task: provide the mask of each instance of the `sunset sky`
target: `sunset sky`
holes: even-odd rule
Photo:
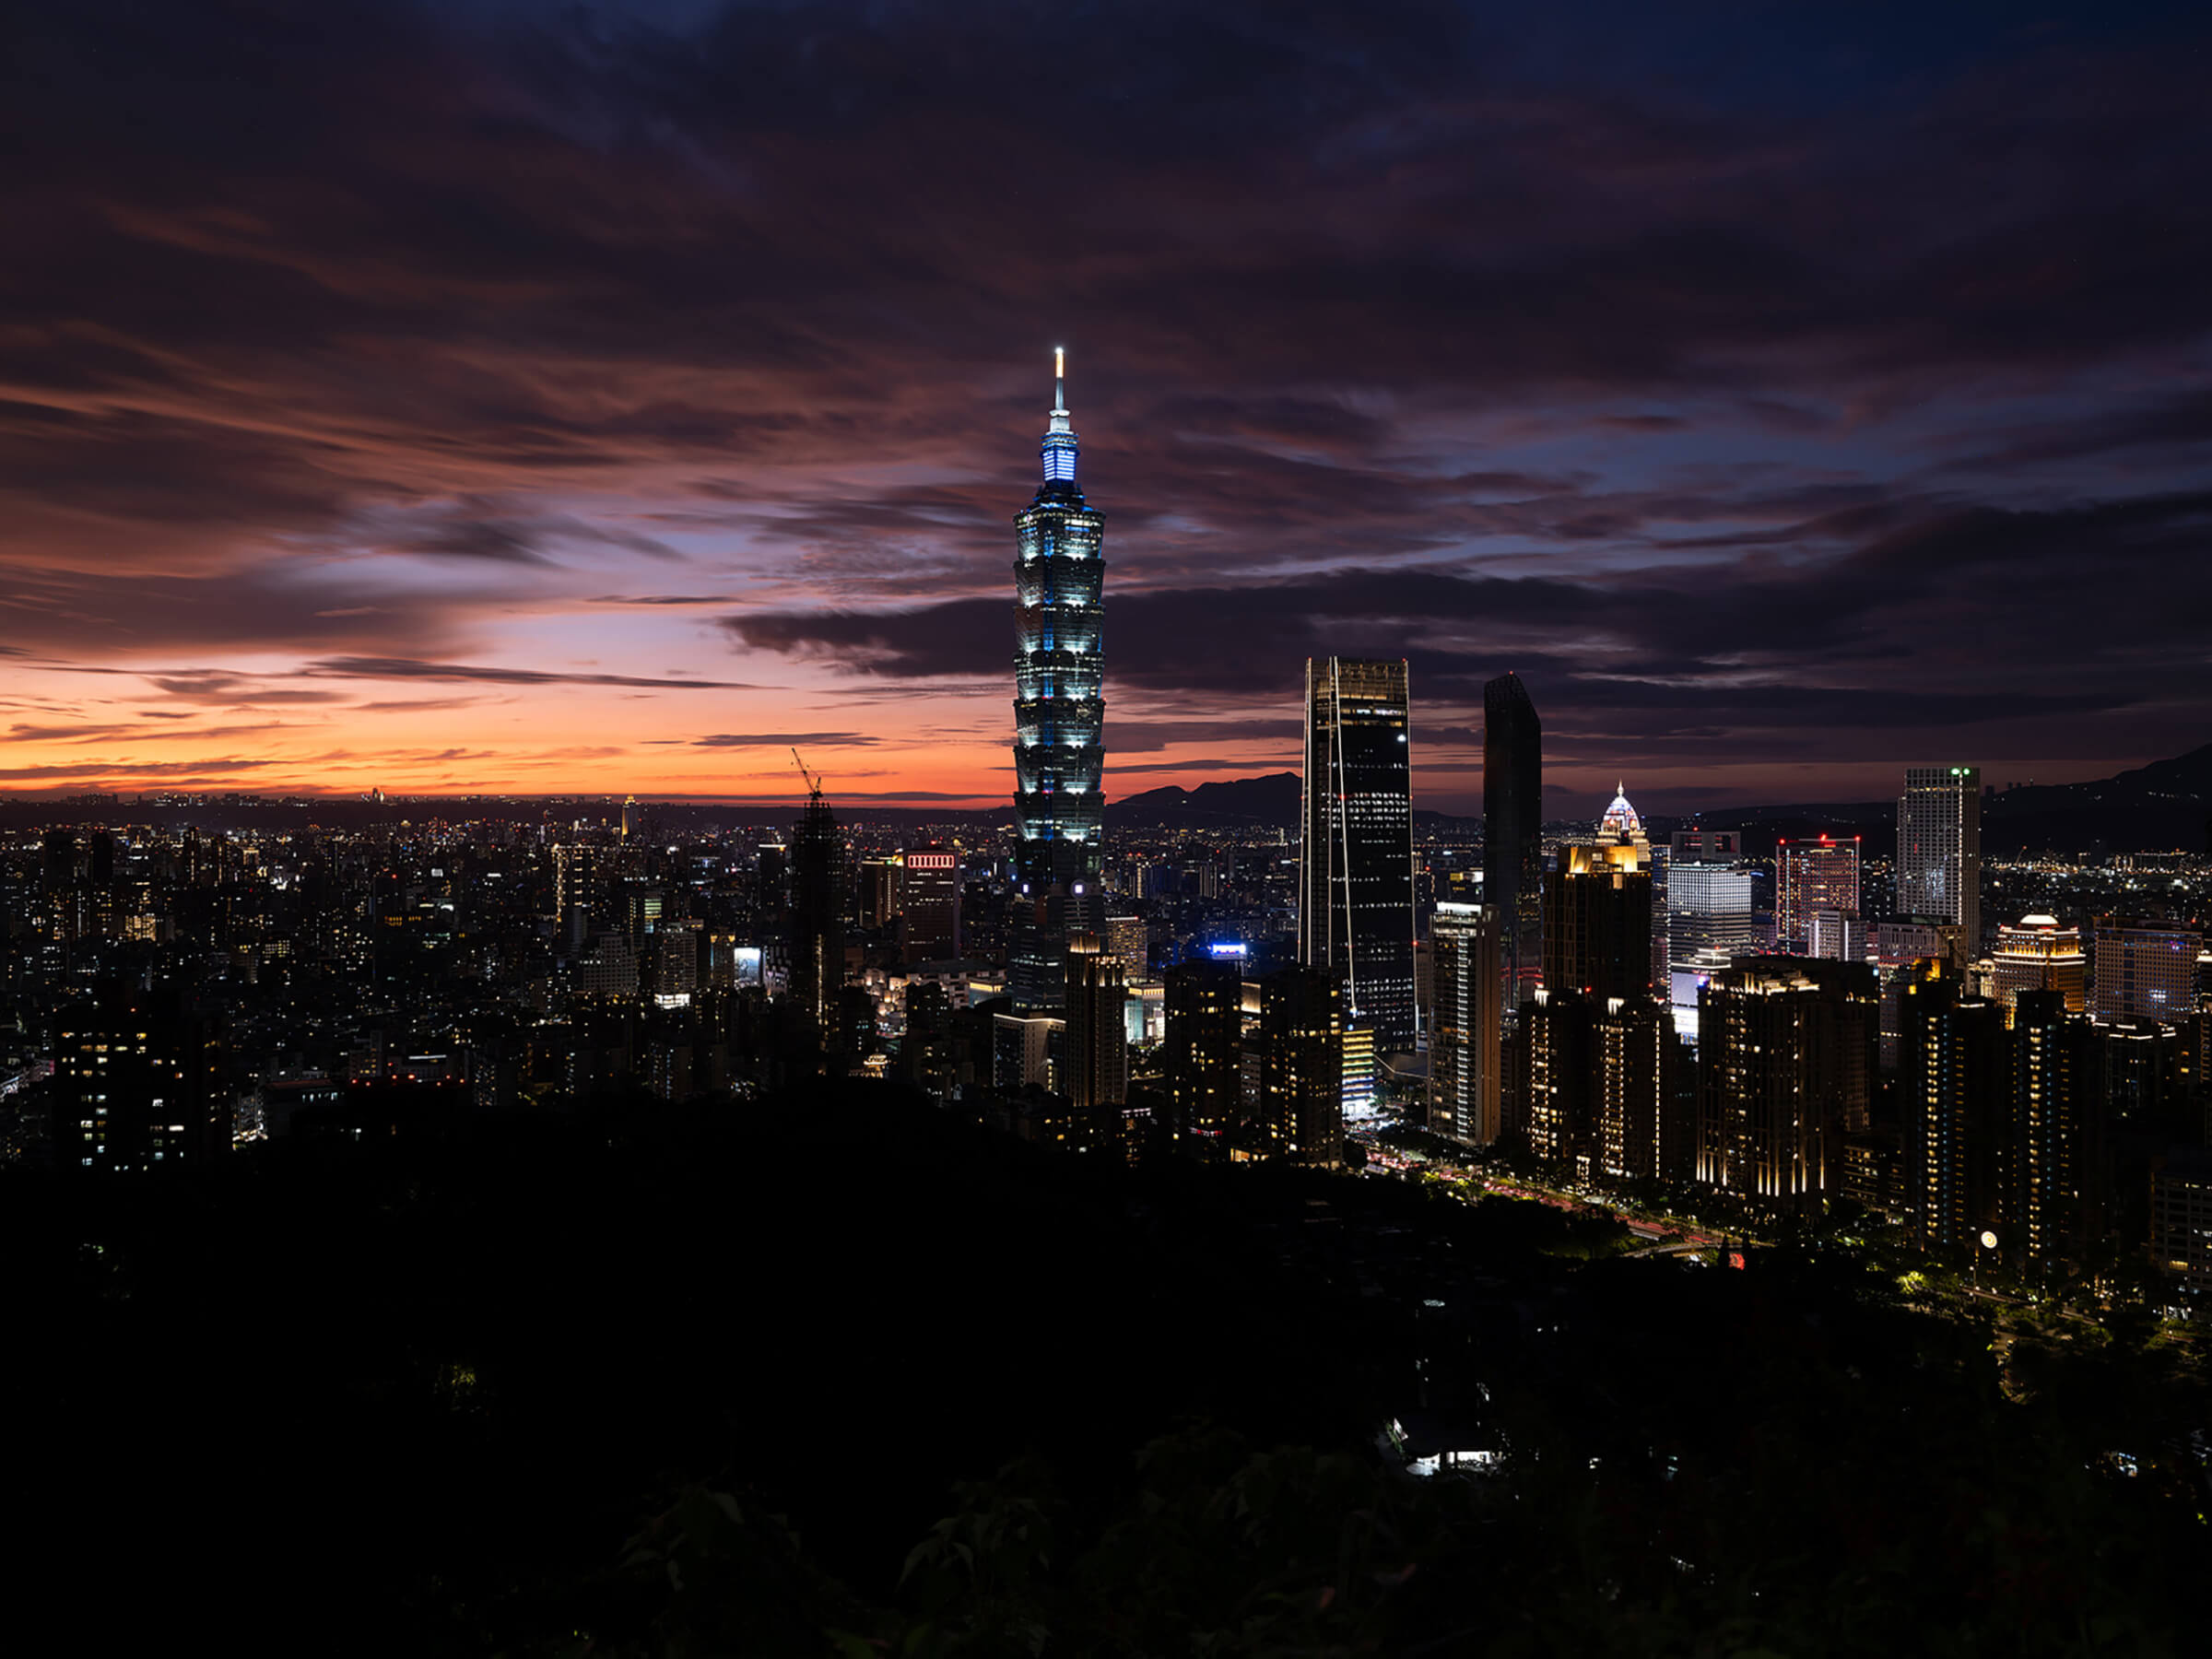
[[[2089,778],[2212,740],[2212,22],[2200,6],[978,4],[88,4],[8,23],[0,292],[0,791],[609,792],[789,800],[794,744],[841,802],[992,804],[1009,795],[1012,516],[1033,490],[1054,345],[1065,345],[1085,489],[1107,516],[1108,794],[1295,767],[1303,659],[1330,653],[1410,658],[1418,806],[1478,807],[1481,681],[1517,669],[1546,720],[1547,807],[1628,787],[1646,809],[1884,795],[1908,761],[1976,761],[1992,781]]]

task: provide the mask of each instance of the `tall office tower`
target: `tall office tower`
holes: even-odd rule
[[[857,921],[862,929],[874,930],[886,926],[902,912],[903,865],[898,855],[864,859],[860,864],[856,887]]]
[[[2085,1116],[2089,1104],[2090,1029],[2077,1006],[2070,1009],[2062,989],[2021,989],[2011,1009],[2009,1113],[1998,1248],[2018,1268],[2045,1267],[2058,1260],[2077,1228],[2085,1160]]]
[[[1560,850],[1559,868],[1547,873],[1544,888],[1543,975],[1547,988],[1583,993],[1601,1003],[1613,998],[1641,996],[1650,992],[1652,905],[1648,844],[1636,814],[1623,794],[1618,794],[1592,841],[1571,843]]]
[[[1344,1000],[1335,976],[1323,970],[1301,966],[1281,970],[1260,982],[1260,1012],[1257,1037],[1263,1054],[1257,1149],[1263,1156],[1326,1166],[1341,1165],[1343,1155],[1342,1088]]]
[[[1670,838],[1670,859],[1678,862],[1731,865],[1741,857],[1741,830],[1693,827],[1674,831]]]
[[[904,936],[902,953],[907,963],[957,959],[960,954],[960,912],[961,870],[959,852],[934,841],[906,851],[903,862]]]
[[[1342,1052],[1342,1110],[1345,1122],[1354,1121],[1369,1114],[1373,1109],[1379,1068],[1374,1032],[1371,1028],[1347,1023],[1343,1030]]]
[[[1663,1134],[1672,1083],[1675,1049],[1669,1008],[1649,994],[1608,1000],[1595,1019],[1593,1057],[1596,1065],[1594,1163],[1596,1172],[1614,1178],[1653,1178],[1663,1174]]]
[[[790,845],[790,899],[787,940],[787,986],[794,1003],[815,1020],[818,1030],[826,1041],[834,1030],[844,973],[844,850],[839,827],[821,792],[818,779],[811,779],[809,801],[794,830]]]
[[[2079,1014],[2085,1010],[2085,961],[2078,928],[2062,928],[2053,916],[2031,913],[2016,924],[1999,924],[1988,994],[2004,1010],[2007,1026],[2014,1024],[2014,1013],[2020,993],[2049,989],[2062,994],[2066,1012]]]
[[[700,964],[702,938],[701,924],[694,918],[663,920],[654,931],[652,954],[653,994],[658,1005],[665,1007],[688,1006],[700,984]]]
[[[1866,1126],[1877,1035],[1878,1012],[1875,976],[1867,966],[1790,957],[1747,959],[1712,976],[1701,995],[1700,1060],[1700,1101],[1696,1180],[1739,1194],[1769,1212],[1805,1208],[1842,1188],[1844,1134]]]
[[[1871,947],[1865,924],[1858,915],[1822,909],[1812,913],[1804,954],[1817,959],[1861,962],[1868,960]]]
[[[1498,913],[1487,906],[1446,900],[1439,904],[1431,923],[1430,944],[1434,963],[1435,1000],[1430,1048],[1429,1126],[1434,1132],[1473,1146],[1489,1146],[1500,1134],[1502,994]]]
[[[1839,841],[1824,834],[1817,840],[1794,841],[1784,839],[1778,843],[1776,931],[1778,948],[1786,953],[1812,954],[1811,936],[1814,915],[1824,911],[1855,918],[1860,912],[1860,837]]]
[[[1981,783],[1979,769],[1970,766],[1908,768],[1905,793],[1900,797],[1897,862],[1897,911],[1901,916],[1959,924],[1967,956],[1971,960],[1980,951]]]
[[[1700,991],[1712,976],[1727,969],[1735,959],[1757,952],[1759,946],[1751,875],[1724,861],[1685,858],[1678,836],[1668,875],[1669,992],[1678,1032],[1693,1043],[1700,1040]],[[1709,843],[1697,850],[1721,853],[1720,843]]]
[[[1240,1114],[1241,1087],[1242,967],[1237,960],[1196,959],[1169,969],[1164,986],[1165,1025],[1163,1070],[1174,1119],[1174,1133],[1202,1157],[1226,1157],[1228,1135]]]
[[[1904,1120],[1907,1194],[1924,1245],[1964,1254],[1978,1247],[1979,1236],[1997,1223],[2001,1143],[2008,1080],[2003,1013],[1995,1003],[1965,994],[1959,976],[1944,962],[1916,963],[1902,973],[1899,1080]]]
[[[2203,935],[2193,928],[2123,922],[2100,917],[2095,924],[2094,1011],[2100,1019],[2174,1023],[2197,1010],[2196,962],[2203,947]]]
[[[1147,923],[1141,915],[1111,915],[1106,918],[1104,936],[1107,949],[1123,962],[1125,982],[1147,979],[1149,972],[1149,941]]]
[[[1417,1030],[1414,971],[1414,868],[1411,834],[1408,678],[1405,661],[1368,662],[1331,657],[1308,661],[1298,961],[1335,976],[1343,987],[1346,1016],[1373,1030],[1378,1047],[1386,1052],[1414,1048]]]
[[[1671,986],[1673,963],[1669,872],[1674,863],[1733,865],[1741,854],[1740,830],[1695,827],[1672,832],[1667,847],[1653,849],[1653,982],[1667,993]]]
[[[1064,1065],[1065,1020],[1059,1016],[1002,1012],[994,1015],[992,1036],[992,1079],[994,1087],[1006,1091],[1034,1087],[1059,1091],[1060,1074]]]
[[[1064,353],[1056,353],[1054,403],[1041,445],[1043,479],[1030,505],[1018,515],[1015,795],[1017,902],[1009,918],[1009,991],[1018,1010],[1058,1008],[1064,1000],[1065,940],[1073,932],[1095,932],[1102,915],[1102,634],[1103,520],[1077,486],[1078,443],[1065,406]]]
[[[1524,684],[1511,671],[1485,685],[1484,782],[1484,900],[1500,917],[1500,962],[1505,1008],[1510,1018],[1540,982],[1543,941],[1541,823],[1542,734],[1540,721]]]
[[[1124,1006],[1125,995],[1122,963],[1117,957],[1106,953],[1097,935],[1082,934],[1070,938],[1067,949],[1065,1030],[1059,1088],[1078,1111],[1094,1112],[1109,1108],[1118,1109],[1127,1097],[1126,1030]]]

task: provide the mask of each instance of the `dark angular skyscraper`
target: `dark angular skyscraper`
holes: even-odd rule
[[[1508,1016],[1539,983],[1543,952],[1541,825],[1541,724],[1524,686],[1512,672],[1486,683],[1484,757],[1485,902],[1500,916],[1500,955]]]
[[[844,975],[844,848],[839,827],[822,794],[819,779],[809,775],[810,798],[792,834],[790,860],[791,893],[787,947],[789,994],[795,1004],[812,1017],[826,1041],[834,1024]]]
[[[1056,353],[1055,398],[1041,447],[1043,479],[1030,505],[1014,519],[1018,530],[1016,701],[1017,901],[1009,924],[1009,988],[1018,1008],[1056,1008],[1064,1003],[1065,947],[1071,933],[1097,930],[1103,914],[1100,884],[1102,856],[1102,514],[1088,506],[1077,484],[1078,444],[1065,406],[1064,353]]]
[[[1406,662],[1331,659],[1309,659],[1308,671],[1299,961],[1334,975],[1343,988],[1345,1018],[1374,1031],[1377,1050],[1411,1049],[1418,1026],[1414,981],[1414,898],[1409,788],[1408,681]]]

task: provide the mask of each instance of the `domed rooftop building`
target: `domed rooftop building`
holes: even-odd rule
[[[1640,818],[1625,794],[1625,782],[1617,783],[1616,796],[1601,818],[1598,828],[1598,836],[1606,841],[1645,841],[1646,837]]]
[[[1602,852],[1603,862],[1611,866],[1647,869],[1651,866],[1650,843],[1640,817],[1625,794],[1625,783],[1617,784],[1617,794],[1598,823],[1594,842]]]

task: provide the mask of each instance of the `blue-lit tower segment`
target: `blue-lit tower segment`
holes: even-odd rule
[[[1065,406],[1064,353],[1056,353],[1054,403],[1041,444],[1042,480],[1031,504],[1018,515],[1015,794],[1018,830],[1017,879],[1035,909],[1028,943],[1016,929],[1011,990],[1018,1005],[1047,1007],[1060,1005],[1059,965],[1066,934],[1084,925],[1100,907],[1098,890],[1102,857],[1102,514],[1087,505],[1077,482],[1078,442]]]

